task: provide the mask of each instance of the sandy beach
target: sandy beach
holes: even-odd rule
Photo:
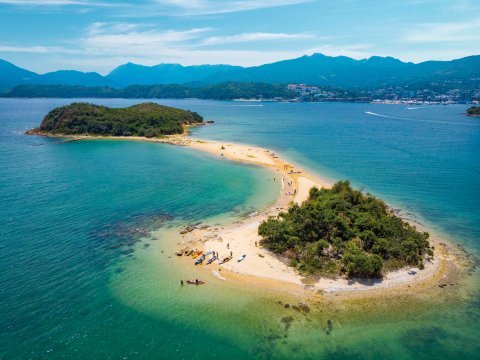
[[[326,296],[330,294],[352,297],[359,296],[371,296],[374,292],[402,294],[414,291],[421,293],[427,288],[437,288],[448,279],[456,281],[450,277],[459,275],[457,267],[458,253],[452,252],[452,245],[430,239],[431,243],[436,249],[434,260],[425,261],[425,270],[420,270],[415,267],[409,267],[385,273],[381,279],[349,278],[345,276],[325,277],[314,280],[301,275],[277,255],[271,252],[258,234],[258,227],[261,222],[286,210],[292,202],[300,204],[307,199],[311,187],[332,188],[330,184],[304,172],[274,156],[269,150],[246,145],[193,139],[180,135],[156,139],[140,137],[71,137],[75,140],[90,139],[116,139],[155,142],[190,147],[211,153],[236,161],[250,163],[271,168],[273,172],[269,181],[278,181],[282,183],[281,192],[273,206],[260,213],[252,214],[247,218],[222,228],[196,229],[186,234],[178,234],[178,250],[186,248],[218,252],[222,260],[232,252],[232,260],[220,265],[217,260],[210,266],[204,264],[196,267],[198,272],[205,271],[211,272],[212,266],[219,266],[223,271],[220,278],[290,291],[299,291],[306,297],[317,299],[319,294]],[[246,259],[238,263],[237,258],[246,254]],[[193,261],[191,257],[182,256],[183,261]]]
[[[220,266],[224,278],[233,278],[237,281],[260,282],[262,286],[283,287],[291,289],[290,284],[307,290],[312,294],[319,293],[326,294],[343,292],[349,295],[359,291],[370,293],[378,290],[391,292],[393,290],[400,293],[414,289],[422,292],[426,285],[436,287],[449,276],[446,274],[454,268],[454,254],[440,243],[430,240],[436,249],[436,255],[433,261],[426,261],[424,271],[412,266],[387,273],[380,279],[348,278],[344,276],[315,280],[307,279],[270,251],[258,233],[258,226],[265,220],[288,208],[291,202],[301,203],[307,199],[311,186],[330,188],[331,185],[309,174],[302,172],[298,173],[296,168],[273,156],[268,150],[245,145],[188,139],[183,137],[172,137],[168,139],[159,139],[158,141],[177,145],[193,147],[237,161],[247,162],[269,167],[279,175],[269,181],[282,181],[282,190],[274,205],[261,213],[253,214],[248,218],[223,228],[210,228],[203,230],[195,230],[183,236],[179,235],[181,239],[179,249],[187,247],[201,250],[218,252],[221,258],[227,257],[232,252],[233,256],[232,260],[220,265],[215,261],[215,266]],[[203,265],[196,268],[211,271],[209,265]],[[246,254],[246,259],[238,263],[237,258]],[[285,195],[289,192],[293,193],[297,190],[296,195]],[[192,261],[191,257],[186,257],[185,261]]]

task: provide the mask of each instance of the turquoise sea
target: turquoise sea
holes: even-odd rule
[[[472,268],[469,286],[450,299],[447,295],[435,302],[405,301],[405,305],[372,302],[340,309],[313,307],[309,314],[297,314],[275,304],[278,300],[294,302],[295,295],[244,287],[223,281],[212,274],[205,274],[208,286],[179,287],[178,278],[195,277],[195,269],[171,256],[178,240],[176,226],[201,222],[210,225],[231,223],[251,212],[269,207],[280,193],[279,184],[269,182],[270,170],[236,162],[187,148],[133,141],[95,140],[64,143],[58,140],[26,135],[22,132],[38,125],[49,110],[82,99],[0,99],[0,359],[207,359],[220,357],[230,359],[303,359],[324,358],[373,359],[382,358],[405,359],[476,359],[480,357],[480,296],[475,268],[480,251],[480,181],[480,119],[463,116],[467,105],[414,107],[362,104],[322,103],[262,103],[185,100],[159,100],[154,102],[197,112],[216,124],[191,129],[193,138],[250,144],[275,151],[281,157],[330,182],[346,179],[401,210],[402,215],[425,226],[436,236],[443,238],[471,255],[465,263]],[[87,99],[91,102],[120,108],[144,101],[124,99]],[[293,315],[294,321],[287,324],[280,319]]]

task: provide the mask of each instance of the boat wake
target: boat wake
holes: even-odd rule
[[[367,111],[364,113],[371,115],[383,117],[396,119],[397,118],[393,117],[388,116],[375,113]]]

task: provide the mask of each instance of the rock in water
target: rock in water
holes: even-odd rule
[[[118,268],[114,271],[117,273],[119,273],[123,272],[123,268]]]
[[[291,306],[289,304],[285,304],[284,307],[284,308],[288,308]]]
[[[304,311],[305,313],[309,313],[310,309],[307,304],[303,303],[300,303],[299,306],[303,312]]]
[[[287,316],[289,317],[283,317],[281,320],[281,322],[288,323],[292,322],[295,319],[291,316]]]

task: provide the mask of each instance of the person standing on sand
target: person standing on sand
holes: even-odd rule
[[[181,279],[181,285],[183,285],[183,279]]]
[[[227,243],[227,249],[229,249],[229,243]]]
[[[257,241],[255,241],[255,247],[257,247]]]

